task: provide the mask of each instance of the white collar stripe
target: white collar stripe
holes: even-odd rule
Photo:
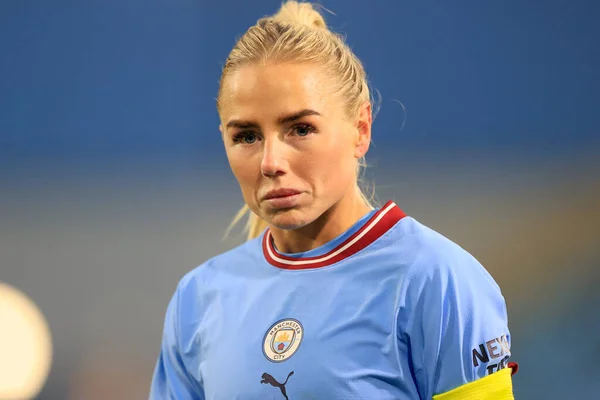
[[[275,249],[272,240],[271,231],[267,231],[263,240],[263,248],[265,252],[265,258],[272,264],[279,267],[292,269],[313,268],[331,264],[349,256],[367,246],[379,237],[405,215],[394,203],[390,201],[369,221],[346,242],[344,242],[328,253],[321,256],[294,259],[291,257],[279,254]],[[379,227],[380,234],[372,234],[365,238],[384,218],[392,224],[387,227]],[[395,212],[390,213],[393,209]]]

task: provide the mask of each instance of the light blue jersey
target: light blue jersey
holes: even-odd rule
[[[429,399],[504,368],[510,355],[510,339],[505,302],[498,286],[476,259],[456,244],[404,214],[392,201],[367,215],[349,230],[328,244],[302,254],[282,254],[275,249],[268,229],[262,236],[214,258],[187,274],[180,282],[167,310],[162,345],[151,387],[151,399],[205,399],[210,400],[258,399],[289,400],[320,399],[410,400]]]

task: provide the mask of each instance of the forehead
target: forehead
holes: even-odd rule
[[[331,83],[327,75],[322,68],[309,64],[269,64],[267,65],[250,65],[239,68],[228,75],[224,81],[220,101],[221,114],[223,119],[231,117],[239,118],[267,116],[271,114],[278,114],[297,111],[299,109],[314,109],[321,112],[335,105],[331,91]]]

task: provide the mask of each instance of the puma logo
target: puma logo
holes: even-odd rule
[[[287,383],[289,379],[294,373],[294,371],[293,371],[288,374],[288,375],[284,383],[280,383],[273,377],[269,374],[267,373],[263,373],[262,376],[261,384],[270,384],[271,386],[279,388],[282,394],[285,398],[287,400],[289,400],[287,395],[285,386]]]

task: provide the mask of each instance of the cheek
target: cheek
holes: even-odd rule
[[[227,149],[227,156],[230,167],[243,192],[251,191],[256,183],[257,168],[254,164],[254,158],[237,149]]]
[[[320,148],[318,152],[312,155],[312,160],[305,163],[306,169],[310,168],[311,175],[316,178],[314,184],[320,186],[317,190],[331,192],[332,194],[340,190],[344,190],[350,184],[354,177],[356,165],[356,161],[352,154],[352,150],[338,142],[339,143],[332,143],[331,146],[324,146]]]

